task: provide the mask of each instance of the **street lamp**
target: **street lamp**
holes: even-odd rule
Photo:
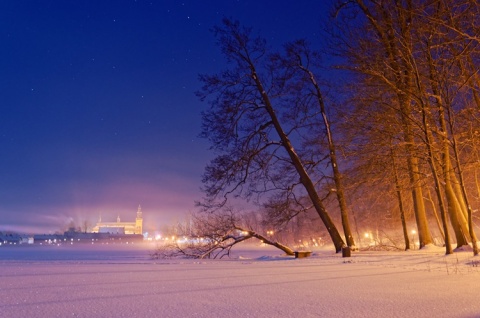
[[[369,231],[367,232],[365,232],[364,236],[367,241],[367,245],[370,246],[374,245],[372,243],[374,242],[374,238],[373,234]]]

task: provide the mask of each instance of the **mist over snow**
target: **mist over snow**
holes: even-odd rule
[[[350,259],[333,253],[331,248],[314,251],[312,257],[300,259],[285,256],[277,249],[250,244],[245,244],[234,250],[230,258],[219,260],[168,259],[156,261],[149,256],[156,249],[154,244],[134,244],[130,245],[25,246],[0,246],[0,313],[1,318],[18,317],[465,317],[480,317],[480,304],[478,297],[480,290],[480,260],[467,251],[445,256],[443,249],[432,247],[420,251],[400,252],[355,252]]]

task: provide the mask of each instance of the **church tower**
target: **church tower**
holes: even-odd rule
[[[135,233],[133,234],[143,234],[143,220],[141,207],[139,204],[138,208],[135,223]]]

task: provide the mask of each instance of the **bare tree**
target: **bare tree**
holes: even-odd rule
[[[412,69],[407,60],[403,58],[403,43],[398,40],[405,38],[405,43],[412,43],[407,40],[410,36],[409,32],[411,17],[411,11],[401,10],[401,3],[388,1],[369,1],[357,0],[347,2],[355,12],[355,19],[350,19],[348,15],[339,22],[347,22],[340,27],[347,30],[342,33],[349,38],[343,40],[343,51],[349,62],[350,69],[363,75],[374,83],[380,83],[391,92],[395,99],[398,107],[398,115],[401,121],[405,149],[415,214],[419,237],[420,245],[422,247],[433,242],[429,228],[424,204],[420,179],[420,166],[416,146],[414,123],[410,120],[414,112],[411,93],[412,81]],[[341,4],[339,13],[348,8]]]
[[[458,246],[467,245],[470,238],[475,250],[476,240],[471,219],[473,209],[470,204],[462,171],[462,164],[454,125],[456,109],[464,108],[467,103],[458,103],[459,98],[478,101],[477,84],[478,42],[476,38],[479,33],[477,17],[471,12],[479,12],[479,2],[443,0],[429,2],[408,0],[398,2],[384,1],[357,0],[339,3],[340,12],[346,10],[355,15],[345,15],[347,31],[342,33],[352,42],[343,45],[347,58],[352,64],[351,69],[362,75],[363,84],[377,91],[380,83],[382,89],[390,91],[396,98],[398,116],[401,120],[417,225],[421,247],[431,242],[431,235],[429,230],[422,196],[422,183],[433,182],[443,221],[447,253],[451,253],[446,215],[448,211]],[[422,177],[422,161],[429,164],[431,173],[429,178]],[[363,34],[356,39],[354,28],[361,30]]]
[[[203,114],[203,136],[209,139],[214,150],[221,152],[207,167],[203,179],[206,196],[203,205],[210,208],[214,206],[217,199],[223,196],[222,205],[229,195],[249,197],[267,194],[283,193],[294,201],[299,201],[298,198],[307,197],[327,229],[337,252],[346,246],[317,191],[321,176],[315,182],[311,176],[324,175],[318,167],[318,152],[300,151],[292,145],[294,141],[301,141],[303,137],[312,131],[311,127],[318,126],[318,111],[313,110],[305,99],[295,99],[298,95],[290,81],[294,75],[284,68],[278,70],[267,53],[265,40],[252,36],[251,29],[241,27],[239,23],[224,19],[222,27],[216,27],[214,31],[223,53],[233,68],[216,75],[200,77],[204,84],[203,88],[199,95],[202,100],[214,96],[209,100],[211,108]]]
[[[404,204],[404,200],[402,194],[402,190],[399,179],[398,174],[398,170],[394,152],[393,148],[391,151],[391,158],[392,162],[394,179],[395,183],[395,188],[397,196],[398,203],[400,214],[400,216],[402,227],[403,236],[405,244],[405,250],[409,250],[410,248],[410,244],[407,226],[406,223]]]
[[[187,233],[186,229],[180,229],[176,237],[165,244],[158,247],[156,251],[150,255],[154,258],[165,258],[178,257],[197,258],[201,259],[206,258],[222,258],[226,256],[230,256],[231,249],[236,245],[251,239],[258,239],[264,244],[273,246],[283,251],[287,255],[294,255],[294,251],[287,246],[273,239],[269,236],[258,233],[255,229],[257,222],[251,224],[243,214],[230,208],[224,208],[211,213],[200,213],[192,216],[192,223]]]
[[[84,219],[82,223],[83,231],[85,233],[87,233],[91,226],[91,224],[89,220],[85,219]]]
[[[344,186],[343,177],[340,171],[335,142],[333,137],[332,126],[330,122],[325,103],[325,99],[323,94],[317,77],[314,73],[314,68],[318,68],[320,58],[319,53],[311,50],[308,44],[305,40],[299,40],[292,43],[287,44],[285,56],[278,55],[277,59],[280,61],[278,67],[288,67],[294,74],[297,73],[296,85],[303,82],[307,89],[305,96],[311,96],[319,109],[321,116],[327,143],[329,162],[332,170],[336,196],[340,209],[342,224],[347,245],[355,250],[355,243],[350,226],[349,215]]]

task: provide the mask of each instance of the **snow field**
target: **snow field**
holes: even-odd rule
[[[315,252],[311,258],[295,259],[283,256],[276,249],[244,247],[235,252],[231,259],[215,260],[151,260],[148,254],[152,247],[131,247],[119,249],[108,247],[89,249],[66,247],[32,247],[0,248],[0,317],[236,317],[480,317],[480,269],[472,264],[471,252],[463,252],[445,257],[442,249],[406,252],[355,252],[351,258],[343,258],[329,250]]]

